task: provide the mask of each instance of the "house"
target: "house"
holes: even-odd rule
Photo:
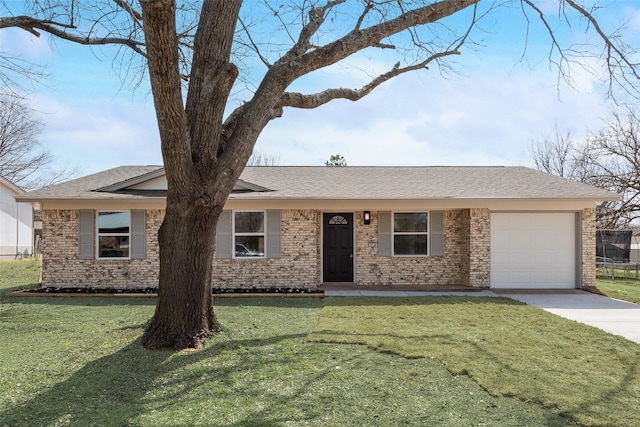
[[[20,188],[8,180],[0,176],[0,259],[14,259],[18,256],[24,255],[33,254],[33,207],[31,203],[25,202],[16,202],[14,196],[25,192]]]
[[[595,284],[595,207],[598,200],[615,200],[618,196],[604,190],[523,167],[246,167],[227,201],[218,223],[213,286],[223,288],[299,287],[311,290],[328,283],[368,286],[463,286],[501,288],[579,288]],[[157,232],[163,220],[167,183],[162,166],[123,166],[18,196],[19,201],[41,203],[43,222],[43,286],[132,288],[158,286],[158,251]]]

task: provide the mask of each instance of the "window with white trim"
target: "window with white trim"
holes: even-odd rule
[[[421,255],[425,256],[429,254],[428,250],[429,232],[429,217],[428,212],[393,212],[393,254],[401,256],[417,256]]]
[[[129,258],[131,221],[130,211],[97,211],[97,258],[101,259],[120,258]]]
[[[234,211],[233,216],[233,241],[235,249],[234,254],[234,258],[265,258],[265,235],[265,211]]]

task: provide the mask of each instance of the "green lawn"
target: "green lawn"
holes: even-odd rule
[[[635,278],[635,271],[625,276],[622,271],[616,271],[615,280],[599,276],[596,283],[597,288],[605,294],[613,298],[624,300],[640,304],[640,278]]]
[[[455,298],[388,299],[288,298],[217,299],[217,312],[223,329],[201,351],[179,353],[147,352],[138,343],[145,323],[153,313],[154,299],[90,298],[18,298],[6,296],[8,291],[36,283],[39,270],[35,262],[0,263],[0,426],[415,426],[508,426],[635,425],[639,412],[638,365],[640,347],[625,340],[521,304],[499,300]],[[576,397],[563,400],[549,383]],[[591,388],[584,393],[585,382],[590,382]],[[344,344],[319,341],[349,342]]]
[[[564,319],[537,308],[506,299],[485,297],[426,297],[422,298],[359,298],[327,299],[315,331],[308,337],[315,342],[363,344],[378,351],[401,355],[407,358],[429,358],[442,361],[452,374],[469,376],[492,395],[513,396],[523,401],[539,403],[545,407],[557,408],[561,414],[586,425],[635,426],[640,418],[640,345],[591,327]]]

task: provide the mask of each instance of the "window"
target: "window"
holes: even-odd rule
[[[393,255],[428,255],[428,212],[419,212],[415,213],[393,213]]]
[[[261,258],[265,257],[265,211],[235,211],[233,217],[234,242],[235,248],[235,258],[257,257]]]
[[[97,214],[97,224],[98,234],[97,244],[98,258],[129,258],[130,228],[130,211],[99,211]]]
[[[337,216],[333,216],[329,221],[328,224],[333,225],[348,225],[348,221],[347,220],[344,216],[339,215],[335,215]]]

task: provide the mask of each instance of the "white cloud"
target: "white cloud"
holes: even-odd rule
[[[45,123],[45,128],[40,140],[55,156],[59,163],[81,168],[83,173],[90,173],[125,164],[161,164],[160,144],[153,110],[142,105],[129,104],[115,100],[97,99],[87,105],[75,107],[49,98],[38,98],[35,106],[41,113],[41,118]]]
[[[599,96],[565,89],[559,94],[553,85],[532,75],[496,73],[447,81],[439,77],[407,76],[392,82],[358,102],[338,101],[315,110],[287,110],[284,117],[269,125],[259,140],[257,148],[263,152],[279,155],[281,164],[321,165],[333,154],[342,154],[350,165],[512,165],[529,163],[529,148],[531,141],[553,132],[556,125],[561,130],[571,130],[576,137],[589,129],[600,128],[600,119],[608,114],[606,105]]]
[[[601,118],[608,116],[609,108],[599,95],[590,93],[596,85],[594,77],[577,69],[573,76],[579,91],[554,87],[558,76],[548,69],[545,56],[535,71],[516,64],[522,48],[519,41],[504,40],[504,33],[489,37],[490,46],[477,54],[465,51],[458,61],[463,77],[443,79],[434,65],[431,71],[405,75],[386,83],[359,102],[336,101],[315,110],[286,110],[284,116],[269,124],[259,139],[257,147],[262,153],[277,155],[283,165],[321,165],[333,154],[342,154],[350,165],[509,165],[529,163],[528,149],[531,141],[553,133],[556,126],[563,132],[570,131],[578,137],[587,130],[601,128]],[[151,97],[143,91],[134,96],[125,91],[119,92],[116,76],[110,65],[88,53],[61,45],[52,60],[59,77],[59,88],[43,91],[36,105],[47,125],[41,140],[51,148],[61,162],[82,166],[87,173],[123,164],[156,164],[162,162]],[[291,89],[309,93],[331,87],[359,87],[370,81],[372,75],[387,71],[392,63],[380,60],[374,53],[350,58],[348,64],[328,67],[296,83]],[[545,53],[549,42],[538,38],[529,40],[531,49],[542,40]],[[80,63],[92,70],[81,74],[76,71]],[[501,21],[508,31],[510,21]]]
[[[350,165],[508,165],[529,164],[529,148],[531,141],[553,133],[556,126],[563,132],[570,130],[575,137],[590,129],[598,129],[601,125],[600,119],[608,115],[608,107],[598,95],[562,89],[559,93],[548,75],[512,71],[476,72],[469,70],[468,76],[455,79],[444,79],[434,72],[406,75],[385,84],[358,102],[336,101],[315,110],[286,109],[283,117],[269,124],[259,139],[257,149],[264,153],[279,156],[281,165],[321,165],[333,154],[342,154]],[[112,98],[74,96],[72,101],[62,96],[56,99],[42,95],[34,102],[47,126],[40,140],[53,151],[60,163],[81,167],[85,174],[125,164],[161,164],[161,158],[156,121],[150,99],[136,99],[124,93]],[[317,81],[319,85],[333,83],[332,77],[327,81]]]
[[[37,37],[24,30],[15,28],[7,28],[0,31],[0,49],[6,54],[14,56],[18,56],[24,59],[37,59],[40,61],[45,57],[51,56],[52,51],[48,37],[44,35]]]

